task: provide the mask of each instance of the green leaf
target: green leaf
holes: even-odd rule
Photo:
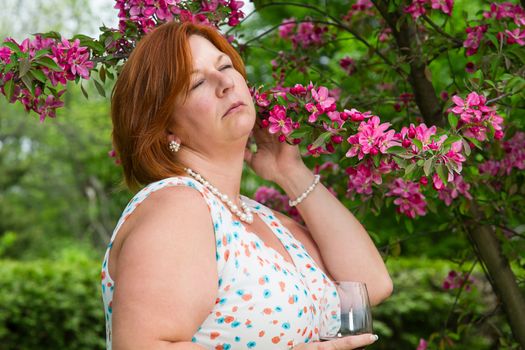
[[[408,232],[408,233],[412,233],[414,232],[414,228],[412,220],[408,219],[405,219],[404,222],[406,228]]]
[[[429,176],[431,173],[431,168],[433,164],[433,158],[432,158],[425,160],[423,168],[425,175],[425,176]]]
[[[10,101],[13,95],[14,89],[14,83],[13,79],[11,79],[6,82],[4,86],[5,93],[8,101]]]
[[[409,175],[411,173],[415,170],[417,165],[415,164],[417,163],[413,163],[409,165],[405,168],[405,175]]]
[[[387,149],[387,153],[392,154],[399,154],[406,153],[406,149],[404,147],[400,146],[394,146]]]
[[[294,138],[298,138],[303,137],[307,135],[311,132],[311,130],[299,128],[300,129],[296,129],[291,132],[290,137]]]
[[[415,139],[412,139],[413,143],[418,147],[419,151],[422,151],[423,147],[423,145],[421,141],[417,139],[413,138]]]
[[[41,82],[45,84],[47,82],[47,78],[44,73],[40,70],[36,69],[32,69],[34,70],[31,70],[31,74],[32,74],[34,78]]]
[[[106,79],[106,70],[104,66],[101,66],[99,72],[99,76],[102,82],[105,83]]]
[[[471,149],[469,143],[466,141],[468,140],[462,139],[464,151],[465,151],[466,156],[469,156],[471,153]]]
[[[30,69],[31,65],[29,59],[25,58],[21,58],[19,64],[19,77],[22,78],[25,76]]]
[[[44,66],[52,70],[56,71],[60,71],[62,70],[55,61],[48,57],[41,57],[41,58],[35,61],[35,63],[40,64],[38,65]]]
[[[31,91],[32,95],[34,95],[34,86],[32,76],[31,78],[30,74],[27,74],[23,76],[22,75],[21,79],[25,86]]]
[[[319,147],[325,144],[326,140],[327,140],[330,138],[331,134],[331,132],[324,132],[313,142],[312,147],[314,149]]]
[[[462,137],[458,135],[452,135],[448,137],[443,144],[443,147],[447,147],[453,143],[457,142],[458,141],[462,140]]]
[[[62,38],[61,34],[55,31],[48,31],[50,32],[42,33],[36,33],[32,35],[36,35],[38,34],[42,36],[44,38],[49,38],[59,40],[63,39]]]
[[[447,184],[447,178],[448,178],[445,171],[445,168],[441,162],[436,168],[436,171],[439,177],[444,184]]]
[[[88,99],[89,97],[88,98],[88,94],[87,92],[81,82],[80,87],[82,92],[85,98]]]
[[[43,49],[45,50],[40,50],[36,51],[35,56],[34,55],[33,60],[39,59],[40,57],[45,56],[45,55],[50,53],[50,50],[48,49]]]
[[[10,48],[13,52],[18,53],[18,54],[22,52],[21,51],[18,45],[12,42],[5,42],[1,45]]]
[[[458,122],[458,118],[455,114],[451,113],[449,113],[448,116],[448,121],[451,128],[456,129],[457,127]]]
[[[373,156],[372,157],[372,158],[374,165],[376,168],[379,167],[380,163],[380,155],[378,154]]]
[[[473,143],[477,148],[481,150],[483,149],[480,143],[477,139],[469,137],[466,138]]]
[[[106,93],[104,88],[102,84],[97,80],[93,79],[96,88],[99,93],[102,97],[106,97]]]

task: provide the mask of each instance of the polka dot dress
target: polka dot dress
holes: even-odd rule
[[[339,299],[335,287],[317,265],[299,241],[283,226],[270,209],[246,197],[242,198],[272,231],[277,236],[292,258],[293,264],[284,259],[282,255],[266,244],[255,234],[247,230],[244,226],[215,195],[193,178],[185,177],[173,177],[150,184],[134,196],[125,209],[115,229],[103,261],[102,270],[102,290],[106,321],[107,349],[111,349],[111,307],[114,288],[118,288],[108,274],[108,259],[112,244],[120,227],[138,205],[154,192],[167,186],[189,186],[200,192],[208,204],[213,222],[216,241],[216,257],[219,280],[218,285],[218,292],[214,307],[191,340],[207,349],[221,350],[236,349],[288,349],[294,345],[319,340],[319,326],[331,329],[339,327]]]

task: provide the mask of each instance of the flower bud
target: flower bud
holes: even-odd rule
[[[340,135],[332,135],[331,137],[331,141],[336,144],[341,144],[343,141],[343,137]]]

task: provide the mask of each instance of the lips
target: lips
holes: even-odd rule
[[[240,109],[243,108],[241,107],[246,105],[241,101],[237,101],[237,102],[232,103],[226,112],[223,116],[224,117],[233,112],[235,112]]]

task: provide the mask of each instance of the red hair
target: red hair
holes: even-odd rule
[[[246,78],[246,73],[241,57],[222,35],[214,27],[189,23],[168,22],[159,26],[141,39],[122,68],[113,90],[111,111],[113,127],[113,144],[124,171],[125,182],[129,189],[136,190],[146,184],[172,176],[185,174],[184,167],[174,159],[173,154],[169,149],[167,140],[168,130],[176,117],[175,104],[180,97],[185,97],[189,90],[192,62],[191,51],[188,40],[191,35],[199,35],[207,39],[216,47],[231,58],[234,68]]]

